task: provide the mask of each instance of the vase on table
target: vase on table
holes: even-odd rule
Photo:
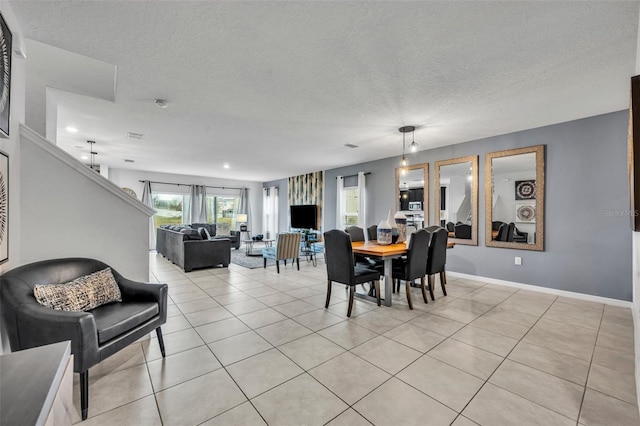
[[[405,215],[399,210],[394,217],[395,222],[397,226],[398,234],[397,243],[402,243],[406,241],[406,227],[407,219]]]
[[[392,243],[393,235],[393,231],[391,222],[395,223],[392,216],[392,209],[390,209],[387,219],[380,222],[378,226],[377,233],[377,240],[378,244],[383,245],[388,245]]]

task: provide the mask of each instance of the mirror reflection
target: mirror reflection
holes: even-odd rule
[[[486,214],[490,221],[487,225],[487,245],[538,250],[543,250],[542,231],[544,206],[544,146],[539,146],[517,150],[505,151],[500,156],[494,154],[490,160],[490,199],[487,206],[491,210]]]
[[[423,228],[427,222],[426,207],[428,198],[428,194],[426,182],[428,179],[428,164],[419,164],[402,168],[396,169],[396,192],[398,203],[396,208],[407,217],[407,227],[413,227],[417,229]]]
[[[457,244],[477,245],[477,227],[476,223],[477,217],[477,156],[472,156],[461,158],[436,162],[436,182],[440,182],[435,192],[436,204],[436,213],[439,220],[439,225],[447,229],[450,239],[454,239]]]

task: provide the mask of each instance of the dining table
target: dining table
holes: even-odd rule
[[[384,245],[378,244],[377,241],[362,241],[358,242],[352,242],[352,251],[354,253],[377,259],[382,259],[384,264],[384,298],[381,297],[381,303],[388,307],[392,306],[392,292],[393,288],[392,275],[392,263],[393,259],[402,257],[407,254],[408,247],[406,242]],[[377,302],[376,297],[368,293],[363,293],[355,292],[356,297],[362,298],[370,301]],[[447,248],[453,248],[455,243],[447,241]]]

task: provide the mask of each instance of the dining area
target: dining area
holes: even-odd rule
[[[343,230],[334,229],[324,233],[325,259],[327,270],[327,295],[325,307],[330,306],[332,283],[346,284],[349,292],[349,297],[347,317],[351,316],[354,298],[364,299],[388,307],[392,307],[392,294],[400,291],[401,283],[404,283],[408,308],[413,311],[412,286],[418,286],[421,290],[423,302],[429,304],[429,297],[434,301],[435,276],[438,275],[443,293],[446,297],[446,252],[455,246],[454,242],[449,241],[446,229],[436,226],[421,229],[408,234],[406,241],[383,244],[372,238],[371,227],[368,231],[369,238],[365,240],[363,228],[351,226]]]

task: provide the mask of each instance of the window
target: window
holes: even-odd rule
[[[358,192],[359,192],[357,186],[355,187],[344,188],[345,205],[344,220],[345,226],[354,226],[358,225],[358,205],[359,207]]]
[[[164,224],[181,224],[185,222],[184,219],[186,218],[185,209],[189,203],[189,195],[164,193],[153,193],[153,205],[156,212],[154,216],[154,224],[156,228]]]
[[[210,223],[227,223],[230,225],[230,229],[236,229],[236,218],[239,202],[239,196],[218,196],[208,195],[206,200],[207,212],[207,221]]]

